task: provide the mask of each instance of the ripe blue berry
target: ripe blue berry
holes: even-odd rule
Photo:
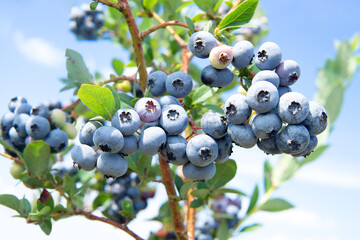
[[[33,106],[31,110],[30,114],[34,116],[40,116],[44,118],[48,118],[49,112],[49,111],[48,107],[44,104],[38,104],[34,106]]]
[[[274,70],[281,62],[282,57],[282,53],[280,47],[276,44],[273,42],[264,42],[260,47],[258,51],[257,56],[255,63],[257,67],[261,70]]]
[[[16,131],[14,127],[11,127],[9,131],[9,135],[11,143],[17,148],[15,149],[22,150],[25,146],[25,138],[19,135],[17,131]]]
[[[229,135],[227,134],[223,137],[215,140],[218,146],[218,155],[216,159],[215,160],[216,163],[222,163],[226,162],[229,158],[232,152],[232,141]]]
[[[209,65],[203,69],[201,73],[201,81],[206,85],[212,87],[217,87],[222,88],[220,87],[225,87],[231,84],[233,80],[233,73],[227,68],[221,69],[217,69],[212,66],[213,65]]]
[[[223,45],[216,47],[211,50],[209,57],[210,64],[215,68],[218,69],[222,69],[227,68],[232,61],[233,59],[233,52],[231,47],[226,45]]]
[[[79,134],[79,139],[80,143],[85,144],[90,146],[94,146],[93,137],[94,132],[100,127],[103,125],[99,122],[95,121],[90,121],[83,125],[82,127]]]
[[[268,156],[269,154],[273,155],[282,153],[279,149],[276,144],[276,135],[274,136],[269,138],[263,139],[259,139],[257,143],[258,148],[265,152]]]
[[[155,99],[149,98],[140,98],[136,103],[134,107],[134,109],[138,114],[140,118],[140,120],[147,123],[156,121],[160,116],[161,114],[161,109],[160,105]]]
[[[169,94],[177,98],[182,98],[186,96],[191,92],[193,85],[193,81],[191,77],[187,74],[183,72],[179,71],[178,71],[168,75],[166,82],[166,89]]]
[[[115,178],[119,177],[123,175],[127,172],[128,168],[127,160],[118,154],[114,153],[102,153],[98,158],[96,165],[97,168],[99,172],[103,174],[106,178]]]
[[[26,128],[25,129],[27,134],[35,139],[43,139],[47,136],[50,131],[50,125],[49,121],[45,118],[40,116],[32,116],[27,120],[26,124]]]
[[[292,85],[297,81],[300,76],[301,72],[300,73],[300,68],[297,62],[296,62],[292,60],[285,60],[284,62],[280,63],[280,64],[276,69],[276,71],[275,71],[280,78],[280,85],[283,86],[288,86]]]
[[[32,107],[30,104],[26,103],[22,103],[22,104],[16,107],[14,111],[14,114],[16,115],[23,114],[21,113],[27,114],[29,115],[31,111]]]
[[[8,106],[8,107],[11,112],[14,112],[15,108],[19,106],[23,103],[27,103],[27,101],[24,97],[19,96],[12,98],[9,103]]]
[[[145,155],[149,156],[153,156],[154,155],[164,147],[166,142],[166,134],[162,128],[158,127],[150,127],[146,129],[145,129],[140,136],[139,143],[139,150]]]
[[[239,125],[233,124],[229,124],[228,131],[228,133],[234,143],[241,147],[246,148],[251,148],[256,145],[258,139],[257,138],[254,134],[252,130],[251,125],[245,123]]]
[[[201,120],[201,127],[204,132],[208,135],[215,139],[218,139],[224,136],[227,132],[227,130],[228,122],[226,117],[214,111],[210,110],[204,114]]]
[[[251,86],[248,90],[246,98],[248,105],[254,110],[259,113],[263,113],[271,111],[271,110],[277,106],[279,99],[278,91],[276,87],[272,84],[266,81],[261,81],[251,85]]]
[[[250,116],[252,111],[248,104],[246,100],[246,96],[245,96],[241,94],[234,94],[229,97],[226,102],[224,107],[224,111],[228,121],[234,124],[241,124],[246,122]]]
[[[210,179],[215,175],[216,169],[215,164],[212,162],[209,164],[203,167],[200,167],[195,165],[190,162],[189,162],[185,165],[184,165],[182,170],[184,177],[190,180],[195,181],[205,181]]]
[[[129,136],[124,136],[124,144],[122,148],[119,152],[121,154],[125,156],[128,156],[137,152],[138,148],[138,142],[135,136],[133,135],[127,135]]]
[[[10,129],[13,125],[13,121],[15,117],[14,113],[10,112],[9,112],[5,114],[4,114],[1,119],[1,129],[4,136],[4,132],[6,135]]]
[[[213,48],[217,46],[217,43],[215,38],[211,33],[204,31],[200,31],[192,34],[189,40],[188,46],[190,51],[196,56],[200,58],[205,58],[209,57],[210,52]]]
[[[136,132],[139,128],[141,123],[140,122],[140,118],[137,112],[131,109],[121,109],[117,111],[116,111],[112,118],[111,122],[113,127],[117,128],[123,135],[128,136],[126,135],[131,135]]]
[[[279,94],[279,98],[286,93],[291,92],[292,92],[292,89],[290,87],[286,86],[279,86],[278,89]]]
[[[309,132],[306,128],[306,127],[300,124],[296,125],[289,125],[284,128],[280,133],[276,135],[276,143],[280,151],[284,153],[291,154],[296,154],[301,152],[305,150],[308,145],[310,140],[310,136]]]
[[[201,134],[194,137],[188,142],[186,149],[186,154],[188,158],[193,164],[197,166],[202,167],[209,165],[211,163],[217,158],[218,154],[218,146],[215,140],[209,136],[205,134]]]
[[[95,168],[98,157],[98,156],[92,147],[89,146],[84,144],[81,144],[81,145],[73,147],[71,151],[71,156],[73,160],[74,164],[77,164],[79,169],[82,169],[86,171],[90,171],[94,169]]]
[[[161,71],[156,71],[149,74],[147,80],[147,87],[150,87],[149,92],[154,96],[159,96],[165,93],[166,91],[165,83],[167,78],[167,74]]]
[[[55,130],[50,131],[48,135],[45,139],[45,142],[50,146],[52,154],[53,153],[58,153],[65,150],[68,145],[68,138],[67,134],[63,131],[59,129],[53,129]]]
[[[267,112],[269,113],[259,114],[253,119],[251,126],[252,126],[252,130],[256,137],[263,139],[269,138],[276,135],[281,128],[282,126],[282,122],[278,115],[277,114],[272,112]]]
[[[314,101],[309,101],[309,113],[305,120],[301,123],[309,130],[310,135],[313,136],[317,135],[321,133],[326,129],[327,125],[327,120],[328,118],[326,110],[322,105]]]
[[[173,164],[178,166],[186,164],[189,161],[186,155],[186,147],[188,142],[185,138],[179,135],[175,136],[169,136],[167,137],[167,141],[165,147],[161,151],[161,153],[164,159]]]
[[[244,40],[239,42],[238,42],[234,45],[233,50],[233,60],[232,64],[235,68],[242,69],[246,67],[251,64],[252,61],[254,56],[254,47],[252,43],[246,40]]]
[[[310,136],[310,140],[308,146],[301,152],[296,154],[292,154],[292,156],[297,157],[306,157],[310,155],[315,149],[318,143],[318,140],[316,136]]]
[[[277,88],[278,88],[280,83],[280,79],[278,75],[274,72],[269,70],[264,70],[257,73],[252,80],[252,84],[253,84],[260,81],[267,81],[271,83]]]
[[[286,93],[280,98],[277,109],[279,117],[284,121],[290,124],[296,124],[300,123],[305,120],[309,113],[309,104],[305,96],[297,92],[288,92],[290,93]]]
[[[158,99],[159,105],[160,103],[161,108],[163,108],[167,105],[173,104],[181,106],[181,105],[180,101],[176,98],[170,95],[166,95],[161,97]]]
[[[160,125],[165,131],[168,135],[177,135],[184,131],[189,123],[188,116],[186,112],[182,106],[176,105],[166,105],[162,111],[161,116],[159,122]]]
[[[16,115],[13,121],[13,126],[18,134],[22,137],[26,137],[27,136],[26,131],[25,129],[27,120],[31,117],[23,112],[22,114]]]
[[[113,153],[119,152],[122,148],[124,144],[124,139],[122,133],[117,129],[113,127],[109,126],[102,126],[95,131],[93,135],[93,141],[96,147],[97,148],[104,152]]]

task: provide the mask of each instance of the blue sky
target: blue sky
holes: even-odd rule
[[[297,240],[302,239],[318,240],[359,239],[360,208],[358,202],[360,195],[360,164],[357,150],[360,147],[357,136],[360,132],[358,104],[358,92],[360,88],[359,74],[357,74],[350,88],[346,94],[342,112],[328,141],[332,146],[317,161],[301,169],[294,179],[283,185],[274,195],[286,199],[295,205],[295,209],[279,213],[260,213],[249,219],[249,223],[258,222],[263,223],[264,227],[253,233],[244,234],[241,239]],[[98,70],[104,73],[111,73],[111,58],[124,56],[120,48],[107,41],[90,42],[84,41],[78,42],[68,30],[68,16],[71,7],[88,1],[73,0],[63,1],[32,0],[5,1],[0,9],[0,102],[0,114],[6,113],[8,100],[17,94],[26,97],[30,103],[35,104],[47,100],[71,100],[71,92],[58,93],[62,86],[58,79],[66,75],[64,54],[66,48],[74,49],[82,54],[91,71]],[[360,21],[358,17],[360,2],[355,0],[335,1],[323,0],[313,1],[259,0],[269,19],[270,32],[265,40],[276,42],[282,49],[284,59],[293,59],[301,65],[302,76],[292,89],[302,93],[310,100],[316,91],[315,81],[318,69],[323,65],[326,58],[335,56],[334,39],[342,40],[349,38],[355,33],[360,31]],[[2,227],[2,234],[18,239],[25,237],[29,239],[62,239],[71,232],[71,237],[87,237],[91,239],[98,237],[118,237],[123,236],[118,231],[101,223],[95,223],[79,218],[54,223],[52,236],[46,237],[36,226],[26,225],[22,219],[10,218],[15,213],[0,206],[0,223]],[[256,148],[249,150],[237,149],[233,156],[238,162],[238,173],[230,185],[250,193],[255,183],[260,182],[263,163],[266,156]],[[25,194],[30,195],[17,181],[13,180],[8,172],[10,161],[1,157],[0,180],[0,193],[13,193],[20,197]],[[146,223],[136,220],[129,226],[145,238],[148,229],[160,227],[155,223]],[[164,198],[164,189],[160,186],[156,198],[150,202],[150,208],[155,208]],[[140,217],[149,218],[155,213],[149,211],[141,213]],[[244,208],[248,204],[244,199]]]

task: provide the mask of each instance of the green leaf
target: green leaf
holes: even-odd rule
[[[49,145],[42,140],[36,140],[25,147],[23,154],[23,156],[26,168],[29,175],[38,177],[39,178],[43,178],[47,176],[51,169],[51,164],[50,155],[51,151]]]
[[[296,158],[295,158],[290,155],[283,155],[280,159],[276,167],[273,169],[272,174],[272,178],[273,186],[277,187],[284,182],[291,178],[299,168],[301,166],[300,165]]]
[[[121,102],[124,103],[130,107],[132,106],[132,103],[131,103],[134,98],[131,96],[125,93],[119,93],[119,97]]]
[[[209,98],[213,96],[217,89],[216,90],[210,87],[203,85],[203,86],[196,88],[193,91],[193,95],[192,99],[194,99],[193,104],[195,105],[204,102]]]
[[[260,228],[261,227],[263,226],[260,224],[251,224],[253,225],[249,225],[244,227],[239,231],[242,232],[251,232],[256,230]]]
[[[236,194],[242,196],[246,196],[246,194],[238,190],[234,189],[225,188],[221,188],[214,191],[215,194],[219,194],[230,193]]]
[[[121,214],[122,214],[126,217],[128,217],[132,216],[133,212],[133,206],[132,202],[127,200],[123,200],[121,203],[123,211],[122,209]]]
[[[50,207],[51,211],[54,207],[54,201],[51,194],[44,188],[41,194],[40,195],[39,199],[37,201],[37,206],[38,212],[46,206]]]
[[[35,221],[40,221],[45,219],[49,219],[50,218],[51,208],[48,206],[46,206],[39,211],[35,213],[31,213],[29,214],[31,219]]]
[[[93,80],[93,78],[90,73],[84,62],[82,57],[79,53],[75,51],[70,49],[66,49],[66,54],[65,52],[66,60],[66,67],[68,74],[67,74],[69,79],[73,79],[81,83],[86,83],[91,84]]]
[[[213,10],[218,1],[219,0],[194,0],[195,4],[201,9],[205,12],[207,13],[211,13]]]
[[[0,204],[12,209],[20,213],[20,201],[16,196],[8,194],[4,194],[0,195]]]
[[[82,102],[93,111],[107,120],[111,120],[111,118],[115,112],[116,110],[115,105],[114,98],[111,91],[107,88],[94,85],[87,84],[83,84],[80,88],[78,92],[78,95]]]
[[[104,203],[111,199],[111,195],[110,193],[100,192],[99,192],[98,196],[95,198],[92,204],[92,208],[95,209],[96,209],[104,205]]]
[[[263,211],[268,211],[273,212],[286,210],[294,207],[293,205],[282,199],[269,199],[269,200],[262,204],[259,209]]]
[[[196,182],[190,181],[186,181],[188,182],[185,182],[182,186],[180,190],[180,196],[184,198],[185,198],[189,190],[195,185],[196,185]]]
[[[150,10],[157,4],[158,0],[143,0],[143,5],[145,9]]]
[[[77,192],[76,188],[76,184],[73,178],[71,177],[67,174],[65,174],[64,177],[63,182],[61,186],[62,190],[66,193],[67,193],[71,196],[72,196]]]
[[[112,62],[112,66],[114,70],[118,76],[121,76],[124,70],[124,65],[122,61],[118,59],[113,59]]]
[[[206,31],[211,33],[215,32],[213,30],[213,21],[209,20],[211,21],[206,22],[202,28],[201,30],[204,31]]]
[[[329,146],[330,145],[319,145],[321,146],[317,146],[315,150],[307,157],[303,159],[300,163],[300,166],[302,166],[313,161],[319,157]]]
[[[185,20],[187,24],[189,27],[189,29],[192,35],[195,31],[195,27],[193,22],[189,17],[185,16]]]
[[[191,191],[191,196],[192,194],[195,198],[196,197],[201,200],[206,200],[208,197],[210,193],[209,189],[199,189]]]
[[[19,208],[20,210],[20,215],[26,217],[28,216],[31,211],[31,205],[29,201],[24,197],[20,200]]]
[[[180,193],[180,190],[184,183],[183,179],[177,175],[175,175],[174,180],[177,191]]]
[[[50,234],[52,230],[52,224],[50,218],[49,220],[45,220],[45,221],[40,223],[39,225],[41,229],[46,235],[50,235]]]
[[[190,207],[193,208],[197,208],[201,207],[204,203],[202,200],[198,199],[195,199],[191,202]]]
[[[229,231],[228,225],[226,221],[227,220],[222,220],[220,223],[220,224],[216,233],[216,238],[219,240],[226,240],[228,239]]]
[[[208,181],[210,191],[215,190],[223,186],[227,183],[235,176],[237,167],[235,161],[231,159],[230,159],[224,163],[218,164],[220,163],[216,163],[216,172],[213,178]]]
[[[220,31],[230,28],[239,28],[240,26],[249,22],[254,14],[255,11],[258,3],[258,0],[247,0],[243,2],[232,11],[227,14],[218,25],[217,29],[222,30]]]
[[[211,104],[207,104],[203,106],[211,110],[212,110],[221,114],[224,114],[224,110],[219,106]]]
[[[252,194],[249,206],[247,212],[247,214],[255,208],[253,207],[255,207],[258,200],[259,194],[258,186],[256,185]]]
[[[267,192],[272,186],[272,179],[271,181],[272,175],[272,167],[269,161],[267,159],[264,164],[264,180],[265,192]]]
[[[113,87],[109,85],[105,85],[106,89],[107,87],[111,92],[113,96],[115,104],[115,108],[116,110],[120,109],[120,98],[118,93]]]
[[[90,3],[90,9],[94,11],[94,9],[95,11],[98,4],[98,2],[96,1],[94,1]]]

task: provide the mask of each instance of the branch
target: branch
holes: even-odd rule
[[[63,111],[70,110],[74,109],[77,105],[78,104],[82,101],[79,99],[76,100],[76,101],[68,105],[63,107],[61,110]]]
[[[195,222],[196,208],[194,208],[190,207],[191,202],[194,200],[194,196],[191,193],[193,189],[194,191],[194,187],[193,186],[189,192],[188,191],[187,197],[188,201],[187,199],[187,231],[189,240],[195,240]]]
[[[122,76],[112,78],[108,80],[102,82],[103,85],[108,83],[121,81],[124,80],[130,80],[128,81],[133,82],[135,79],[135,75],[131,76],[126,76],[122,75]]]
[[[98,2],[103,3],[103,4],[108,6],[111,7],[112,7],[122,12],[123,11],[125,7],[124,8],[124,4],[119,1],[118,2],[118,3],[113,2],[109,0],[98,0]]]
[[[131,236],[138,240],[142,240],[142,238],[140,237],[128,228],[127,226],[114,221],[103,217],[101,217],[94,215],[93,214],[80,209],[76,209],[76,210],[68,212],[60,213],[55,213],[51,214],[51,216],[52,218],[64,216],[69,216],[80,215],[84,216],[89,219],[92,220],[103,222],[111,225],[124,231],[130,235]]]
[[[18,157],[14,157],[8,154],[4,153],[0,153],[0,156],[2,156],[12,160],[15,162],[22,164],[23,164],[23,161]]]
[[[189,28],[188,24],[174,20],[175,21],[171,21],[163,22],[153,27],[152,27],[145,31],[141,33],[140,34],[140,35],[143,41],[149,34],[150,34],[155,31],[162,28],[167,28],[165,27],[173,25],[175,26],[179,26],[187,28]],[[200,31],[200,29],[199,28],[195,28],[195,31]]]
[[[178,206],[178,201],[176,197],[170,197],[173,196],[177,196],[176,193],[174,186],[174,183],[169,165],[164,159],[163,160],[159,154],[159,161],[162,174],[163,178],[163,183],[166,189],[167,194],[173,221],[175,233],[178,240],[187,240],[187,236],[185,227],[183,223],[182,217],[179,205]]]

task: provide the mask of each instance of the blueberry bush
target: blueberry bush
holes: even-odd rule
[[[333,59],[329,59],[319,71],[316,83],[319,90],[311,101],[302,94],[291,90],[291,84],[301,84],[301,69],[296,61],[283,59],[281,48],[275,43],[262,41],[268,32],[266,15],[258,6],[258,0],[212,1],[98,0],[70,10],[70,29],[79,41],[111,40],[130,53],[128,63],[114,58],[112,62],[113,72],[110,76],[91,75],[79,52],[71,49],[66,50],[67,77],[60,80],[65,84],[61,91],[73,90],[78,99],[69,105],[47,102],[31,105],[24,96],[17,96],[9,100],[9,111],[3,114],[1,120],[1,143],[6,151],[0,155],[14,161],[9,173],[29,188],[40,190],[36,202],[6,194],[0,195],[0,204],[12,209],[28,223],[37,225],[49,236],[54,222],[60,219],[80,215],[92,220],[109,224],[127,233],[135,239],[142,239],[137,233],[137,229],[129,229],[128,223],[137,217],[137,213],[147,207],[147,200],[155,196],[154,184],[165,185],[168,200],[158,210],[158,216],[153,219],[162,223],[162,229],[150,234],[150,239],[225,239],[262,227],[257,223],[244,226],[244,220],[259,211],[282,211],[295,207],[285,199],[272,197],[272,193],[305,165],[315,160],[329,147],[326,141],[340,112],[342,101],[360,62],[358,54],[359,35],[337,44],[337,56]],[[240,189],[228,188],[226,184],[234,178],[237,168],[236,159],[231,159],[233,147],[251,148],[256,146],[267,155],[279,155],[278,163],[272,166],[268,159],[264,161],[263,177],[264,193],[256,186],[252,194],[246,195]],[[209,64],[201,70],[195,63],[197,58],[208,59]],[[202,12],[189,19],[186,13],[194,6]],[[240,216],[243,198],[248,198],[250,204]],[[75,166],[69,169],[62,162],[69,157]],[[223,101],[221,96],[229,92],[233,93]],[[55,192],[61,196],[57,201],[54,197]],[[84,201],[92,196],[91,203]],[[102,216],[93,213],[98,209]]]

